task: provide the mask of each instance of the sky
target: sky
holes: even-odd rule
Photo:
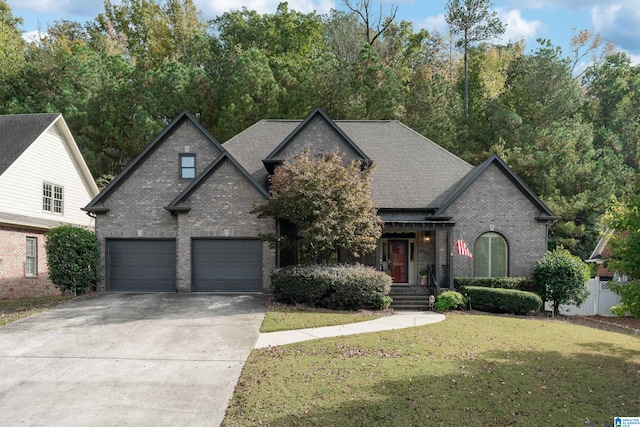
[[[640,64],[640,0],[493,0],[493,8],[506,26],[501,42],[525,40],[527,53],[537,48],[536,38],[550,39],[554,45],[561,46],[565,54],[569,56],[569,44],[573,30],[590,29],[600,34],[606,40],[612,41],[617,49],[628,52],[635,64]],[[103,0],[5,0],[10,6],[14,16],[23,18],[24,22],[22,29],[26,37],[38,31],[45,32],[48,25],[62,19],[83,23],[93,20],[103,9]],[[398,6],[397,19],[411,21],[416,29],[438,30],[445,33],[447,27],[444,18],[447,0],[374,0],[373,3],[382,7],[383,13],[388,13],[392,4]],[[240,9],[244,6],[262,13],[274,13],[280,0],[194,0],[195,5],[202,11],[204,19],[210,19],[227,11]],[[345,9],[343,0],[288,0],[289,8],[306,13],[314,11],[320,14],[328,13],[332,9]],[[113,5],[120,0],[112,0]]]

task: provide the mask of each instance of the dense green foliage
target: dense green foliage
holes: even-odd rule
[[[640,279],[640,241],[640,194],[633,194],[622,200],[614,199],[612,204],[605,214],[603,223],[613,231],[608,242],[611,252],[611,256],[607,268],[612,271],[617,270],[636,280],[623,284],[610,283],[610,288],[621,297],[621,303],[611,309],[613,313],[622,316],[628,312],[636,318],[640,318]]]
[[[548,251],[545,255],[537,264],[534,270],[534,279],[540,286],[544,286],[544,291],[543,298],[553,303],[553,314],[558,315],[560,304],[570,304],[579,306],[584,301],[588,295],[587,282],[590,276],[588,267],[580,258],[570,254],[570,252],[562,247],[558,247],[552,251]]]
[[[464,308],[466,301],[465,297],[457,291],[444,291],[438,296],[434,305],[435,309],[444,311],[454,309]]]
[[[85,292],[89,286],[95,284],[97,267],[100,255],[98,239],[94,233],[84,229],[68,225],[64,225],[49,230],[46,234],[46,248],[49,277],[56,287],[63,291],[68,291],[75,294]]]
[[[283,2],[273,14],[262,14],[246,9],[231,11],[206,23],[191,0],[105,2],[103,13],[85,24],[67,21],[52,22],[38,42],[27,43],[20,37],[21,18],[14,16],[4,0],[0,0],[0,114],[62,112],[95,177],[116,175],[180,110],[187,109],[217,138],[223,142],[261,118],[302,118],[318,105],[334,119],[397,119],[475,165],[497,152],[561,219],[552,229],[551,248],[561,245],[585,259],[597,241],[598,220],[609,204],[611,194],[623,196],[638,173],[638,139],[640,135],[640,68],[626,54],[601,48],[596,34],[577,32],[569,52],[563,52],[547,40],[541,40],[538,48],[517,43],[499,46],[489,43],[501,26],[485,0],[450,0],[451,35],[429,30],[415,30],[410,22],[394,20],[395,12],[375,23],[376,2],[351,2],[353,9],[322,15],[293,11]],[[596,59],[580,75],[575,72],[576,61],[588,54]],[[465,109],[465,86],[470,94]],[[453,41],[461,50],[451,50]]]
[[[256,207],[253,211],[260,215],[288,221],[296,227],[297,248],[302,262],[311,262],[315,263],[336,261],[338,250],[342,249],[357,254],[364,254],[374,250],[382,229],[382,222],[377,214],[377,208],[371,195],[371,177],[374,167],[362,168],[360,162],[353,161],[345,167],[343,157],[336,151],[312,157],[306,151],[299,154],[291,161],[285,161],[270,178],[271,198],[264,204]],[[271,240],[278,239],[276,235],[270,236]]]
[[[636,280],[626,283],[609,282],[609,288],[621,297],[621,303],[612,307],[610,311],[620,317],[625,316],[628,314],[640,320],[640,280]]]
[[[454,278],[454,287],[461,292],[464,292],[465,287],[470,286],[474,286],[494,288],[514,289],[524,291],[534,292],[540,295],[543,295],[543,290],[533,279],[525,277],[510,277],[486,278],[456,277],[458,278]]]
[[[271,287],[274,297],[277,301],[289,304],[304,304],[323,307],[341,309],[376,308],[386,308],[390,302],[388,296],[391,286],[391,277],[384,273],[362,265],[307,265],[289,267],[275,270],[271,275]]]
[[[526,314],[539,311],[542,305],[542,300],[540,296],[534,293],[512,289],[493,288],[473,286],[466,286],[465,291],[470,301],[472,309],[476,310],[499,313]]]

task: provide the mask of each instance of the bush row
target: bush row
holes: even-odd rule
[[[476,310],[498,313],[502,313],[525,314],[539,311],[542,305],[542,299],[536,293],[510,289],[492,288],[476,286],[464,286],[464,292],[470,300],[471,307]]]
[[[489,278],[481,278],[459,277],[454,278],[454,288],[459,291],[469,286],[474,286],[492,288],[514,289],[522,291],[533,292],[539,295],[543,295],[544,287],[536,283],[533,279],[525,277],[511,277]]]
[[[356,309],[365,307],[382,308],[387,308],[392,301],[388,296],[391,286],[392,280],[390,276],[373,268],[360,265],[298,265],[275,270],[271,275],[271,289],[276,300],[288,304],[305,304],[330,308],[349,309]]]

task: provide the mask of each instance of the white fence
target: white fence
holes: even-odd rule
[[[560,305],[559,310],[560,314],[565,315],[583,315],[587,316],[596,315],[611,317],[616,317],[611,312],[611,307],[620,303],[620,297],[608,288],[608,281],[600,281],[596,278],[592,278],[588,283],[589,295],[585,301],[580,306],[570,305]],[[547,302],[544,309],[551,312],[553,309],[551,304]]]

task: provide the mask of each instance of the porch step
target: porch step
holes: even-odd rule
[[[424,311],[428,310],[428,301],[429,291],[427,287],[418,285],[393,285],[389,295],[393,299],[391,307],[397,310],[407,310]]]

